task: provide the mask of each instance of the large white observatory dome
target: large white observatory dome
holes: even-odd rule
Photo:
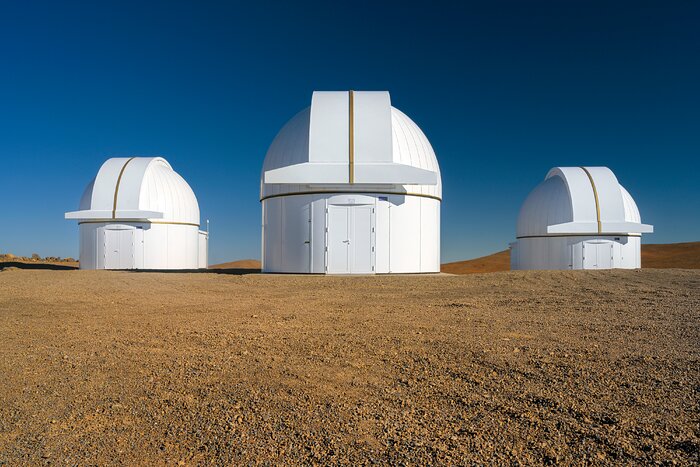
[[[128,158],[111,158],[103,163],[96,176],[87,186],[80,200],[79,211],[67,212],[65,218],[78,220],[80,228],[80,266],[84,269],[190,269],[206,266],[207,234],[199,231],[200,214],[197,199],[190,186],[171,166],[165,159],[158,157],[132,157]]]
[[[261,197],[263,212],[263,271],[274,272],[349,273],[439,272],[439,210],[442,193],[439,165],[428,139],[413,121],[391,105],[389,92],[344,91],[340,92],[314,92],[310,106],[293,117],[280,131],[270,146],[264,161],[261,177]]]
[[[420,128],[408,117],[398,109],[390,106],[391,140],[391,150],[385,153],[391,156],[390,162],[397,164],[392,170],[397,170],[400,165],[424,170],[436,174],[435,184],[392,184],[383,188],[396,193],[415,193],[442,198],[442,190],[439,166],[432,146]],[[309,145],[311,122],[311,107],[307,107],[290,120],[280,131],[270,146],[265,157],[261,179],[261,198],[291,193],[307,192],[310,186],[301,184],[278,184],[265,182],[265,174],[269,171],[307,162],[309,158]],[[350,168],[350,160],[339,164],[343,169],[335,183],[344,183],[344,189],[364,190],[362,181],[356,177],[360,161],[352,161],[354,166]],[[356,178],[351,183],[349,177],[352,169]],[[366,165],[359,169],[368,171]],[[308,178],[315,174],[309,173]],[[324,174],[327,178],[331,174]],[[366,143],[372,145],[371,141]],[[348,164],[347,168],[342,166]]]
[[[653,227],[642,223],[636,203],[611,170],[605,167],[558,167],[550,170],[545,179],[528,196],[522,206],[518,217],[516,233],[517,241],[511,245],[511,269],[581,269],[640,268],[640,238],[642,233],[653,232]]]

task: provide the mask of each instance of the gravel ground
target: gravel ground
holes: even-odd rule
[[[153,273],[94,271],[3,270],[0,281],[0,464],[249,464],[336,463],[340,464],[591,463],[642,463],[697,464],[700,460],[700,271],[661,270],[580,272],[515,272],[473,275],[346,277],[239,275],[223,273]]]

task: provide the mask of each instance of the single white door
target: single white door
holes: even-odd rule
[[[351,272],[360,274],[365,273],[372,273],[374,268],[372,259],[373,255],[372,234],[372,221],[374,209],[372,206],[354,206],[351,208],[352,214],[351,218],[353,222],[352,234],[350,243],[352,262]]]
[[[583,247],[583,269],[610,269],[613,265],[612,257],[613,249],[613,244],[608,242],[599,243],[601,242],[584,242]]]
[[[373,206],[365,205],[354,206],[338,205],[329,205],[328,209],[327,264],[327,272],[333,274],[369,274],[374,272],[374,247],[373,243],[374,211]]]
[[[599,243],[596,248],[597,258],[597,263],[598,269],[609,269],[613,267],[612,253],[613,253],[613,243]]]
[[[104,230],[105,238],[105,269],[135,269],[134,254],[134,229],[126,230]]]
[[[350,209],[346,206],[339,206],[331,205],[328,207],[327,244],[327,269],[328,273],[333,273],[346,274],[351,272],[350,265]]]

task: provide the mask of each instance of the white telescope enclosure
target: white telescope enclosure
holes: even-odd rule
[[[545,179],[529,195],[521,207],[517,223],[517,240],[510,245],[511,269],[586,269],[641,268],[641,233],[653,233],[653,226],[642,223],[637,205],[625,188],[620,184],[612,171],[606,167],[557,167],[550,170]]]
[[[409,273],[440,272],[440,224],[441,178],[436,156],[427,138],[413,121],[391,105],[389,93],[357,91],[313,92],[310,107],[301,111],[284,126],[273,141],[266,155],[261,176],[262,232],[262,266],[264,272],[339,274]]]
[[[208,233],[199,231],[199,206],[195,195],[189,185],[171,166],[165,159],[158,157],[132,157],[128,158],[110,158],[103,163],[96,176],[88,185],[83,193],[78,211],[67,212],[64,218],[78,221],[80,250],[79,256],[81,269],[194,269],[207,267]]]

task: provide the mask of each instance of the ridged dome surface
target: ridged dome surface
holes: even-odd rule
[[[415,193],[442,198],[441,180],[438,161],[430,142],[418,125],[398,109],[391,107],[392,153],[393,161],[418,168],[437,172],[438,180],[436,185],[400,185],[389,188],[382,187],[380,191],[388,191],[398,193]],[[267,152],[263,165],[262,173],[274,169],[302,163],[306,160],[309,149],[311,111],[310,107],[301,111],[285,124],[274,139]],[[261,176],[261,198],[288,193],[296,193],[309,191],[308,185],[280,184],[265,184]],[[343,191],[368,192],[368,187],[360,184],[354,185],[343,185]],[[338,189],[329,187],[323,191],[331,192]]]
[[[573,222],[593,224],[619,223],[626,222],[641,223],[641,217],[635,201],[610,170],[604,167],[558,167],[550,170],[546,178],[531,191],[521,207],[517,223],[517,237],[542,236],[549,236],[548,227]],[[596,228],[579,233],[600,233]]]
[[[131,158],[111,158],[104,162],[97,175],[87,186],[80,200],[80,211],[91,212],[105,212],[104,217],[93,214],[89,218],[122,219],[144,218],[159,222],[187,223],[199,225],[199,208],[195,194],[189,185],[171,166],[165,159],[158,157],[147,158],[143,157],[133,157]],[[143,216],[135,213],[158,213],[158,216]]]

